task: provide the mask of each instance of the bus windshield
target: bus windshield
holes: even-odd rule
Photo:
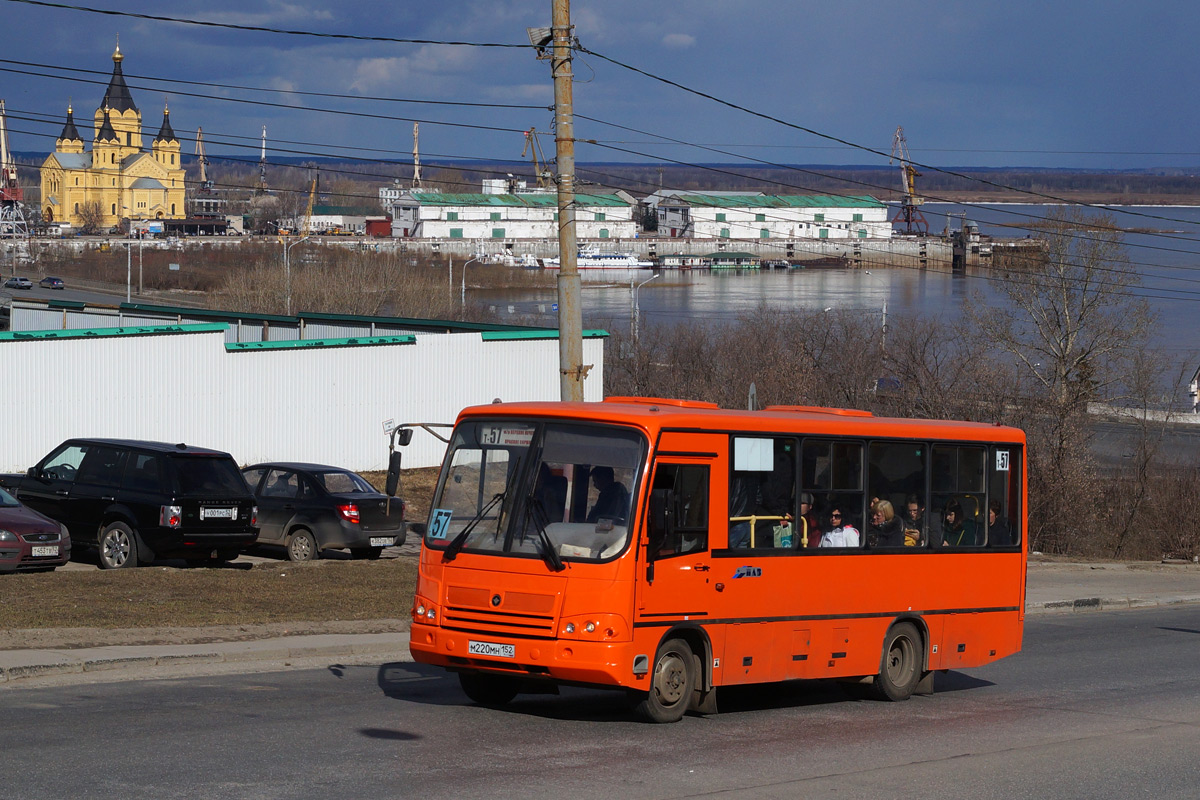
[[[635,430],[613,426],[510,420],[469,420],[457,426],[452,436],[442,479],[434,498],[425,545],[446,551],[447,560],[460,551],[488,553],[544,559],[555,569],[563,561],[604,561],[618,556],[626,548],[637,485],[647,447],[644,436]]]

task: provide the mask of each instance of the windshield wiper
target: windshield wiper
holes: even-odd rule
[[[532,522],[537,533],[540,546],[539,551],[549,567],[556,572],[564,570],[565,565],[556,551],[547,531],[548,517],[540,500],[532,494],[526,498],[525,514],[526,522]]]
[[[492,499],[485,504],[446,547],[442,555],[443,561],[453,561],[463,548],[468,537],[475,527],[496,504],[505,497],[505,492],[501,492],[494,495]]]

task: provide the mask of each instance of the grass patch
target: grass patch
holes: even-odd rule
[[[199,627],[225,625],[257,625],[281,622],[344,621],[407,617],[415,586],[417,564],[412,558],[371,561],[321,561],[305,564],[259,564],[250,569],[224,568],[181,569],[157,567],[106,571],[59,571],[48,574],[19,574],[0,576],[0,629]]]
[[[60,570],[52,573],[0,575],[0,631],[66,628],[126,629],[181,628],[282,623],[348,621],[407,618],[416,583],[416,560],[408,557],[370,561],[331,559],[302,564],[288,562],[256,564],[253,568],[206,568],[184,569],[161,567],[114,570]],[[406,500],[408,521],[425,522],[440,468],[404,470],[400,493]],[[386,481],[386,472],[371,472],[363,475],[381,491]]]
[[[432,498],[440,472],[440,466],[402,470],[399,494],[406,502],[406,520],[410,523],[417,522],[424,523],[427,519]],[[359,474],[365,479],[382,492],[386,485],[386,471],[366,471]]]

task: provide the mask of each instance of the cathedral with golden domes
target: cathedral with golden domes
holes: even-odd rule
[[[101,229],[117,227],[122,219],[175,219],[185,217],[185,172],[181,163],[180,143],[170,125],[169,110],[164,106],[163,123],[151,143],[150,153],[143,149],[142,114],[134,103],[122,71],[123,55],[118,44],[112,56],[114,65],[111,79],[101,104],[94,114],[94,134],[89,153],[74,121],[72,106],[68,106],[66,122],[52,154],[47,157],[41,168],[42,213],[44,222],[67,222],[83,228],[88,220]]]

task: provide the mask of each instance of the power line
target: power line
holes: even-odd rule
[[[417,122],[427,125],[511,133],[523,133],[525,129],[494,126],[411,117],[406,117],[333,109],[313,108],[269,101],[229,97],[216,98],[210,95],[179,90],[173,90],[175,95],[264,107],[361,118],[405,122]],[[6,72],[97,85],[107,85],[107,81],[90,80],[38,73],[7,67],[0,67],[0,72]],[[156,90],[151,87],[133,85],[129,87],[152,92]],[[28,0],[6,0],[10,2],[25,2]]]
[[[547,111],[553,106],[525,104],[511,104],[405,98],[310,91],[293,89],[269,88],[162,77],[124,73],[125,79],[144,80],[162,83],[196,86],[213,89],[225,89],[261,93],[280,94],[346,100],[416,104],[457,107]],[[0,64],[4,64],[102,76],[106,80],[81,82],[106,85],[111,72],[0,58]],[[21,74],[63,80],[76,80],[65,76],[26,72]],[[157,91],[152,88],[139,86],[135,88]],[[224,99],[203,95],[198,95],[211,99]]]
[[[577,43],[575,49],[580,52],[597,57],[616,66],[743,113],[858,150],[890,158],[888,153],[800,125],[687,86],[678,82],[655,74],[591,50]],[[986,185],[1009,190],[1055,202],[1083,206],[1152,219],[1177,221],[1151,214],[1100,204],[1081,203],[1053,195],[1007,186],[982,178],[974,177],[928,164],[914,161],[915,166]]]
[[[529,44],[460,41],[389,37],[330,33],[216,22],[97,8],[38,0],[4,0],[7,2],[103,15],[215,28],[327,39],[407,44],[462,46],[489,48],[529,48]]]

